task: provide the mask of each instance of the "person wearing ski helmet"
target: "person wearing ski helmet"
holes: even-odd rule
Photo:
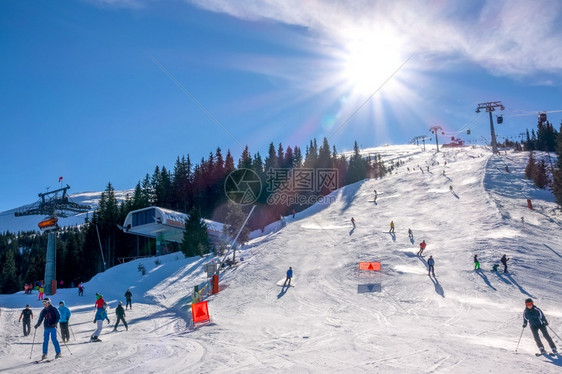
[[[542,310],[535,306],[533,300],[529,298],[525,300],[525,305],[526,307],[523,314],[523,329],[529,324],[535,341],[542,354],[545,353],[544,347],[539,335],[538,331],[540,330],[544,337],[547,341],[551,348],[553,353],[557,353],[557,349],[554,343],[547,330],[548,322]]]
[[[54,307],[51,304],[50,298],[47,297],[42,300],[44,308],[41,312],[38,319],[37,323],[34,327],[36,330],[44,320],[44,339],[42,349],[43,347],[43,354],[41,359],[45,360],[47,356],[49,339],[51,339],[55,348],[56,355],[55,358],[61,358],[61,351],[59,343],[57,339],[57,332],[56,328],[60,318],[59,311]]]

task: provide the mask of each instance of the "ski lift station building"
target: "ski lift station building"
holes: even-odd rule
[[[152,238],[162,238],[166,241],[181,243],[183,239],[183,234],[185,230],[185,223],[189,216],[187,214],[159,207],[152,206],[129,212],[125,219],[123,226],[123,231],[127,233]],[[203,219],[207,226],[207,231],[211,242],[217,242],[222,238],[224,224],[207,219]]]

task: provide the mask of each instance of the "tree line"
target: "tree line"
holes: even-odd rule
[[[562,122],[560,126],[560,131],[557,131],[549,121],[539,121],[537,127],[537,131],[532,130],[531,135],[527,129],[526,134],[527,139],[525,143],[525,149],[530,151],[529,158],[525,170],[525,174],[528,179],[532,180],[537,187],[542,189],[551,188],[558,204],[562,207]],[[547,152],[547,156],[537,158],[535,151],[540,151]],[[553,163],[549,153],[555,153],[557,160]]]
[[[225,181],[231,172],[248,168],[263,181],[259,196],[255,202],[256,207],[238,241],[246,241],[250,230],[260,229],[286,215],[303,210],[312,205],[312,201],[289,203],[284,202],[272,203],[269,198],[279,190],[271,187],[272,170],[327,169],[335,170],[336,179],[335,184],[338,188],[368,178],[381,178],[395,166],[386,168],[380,155],[376,154],[364,158],[356,141],[351,156],[340,155],[325,137],[320,145],[315,138],[302,151],[301,147],[270,143],[266,157],[257,152],[252,154],[246,145],[236,164],[229,149],[224,156],[220,147],[197,163],[193,163],[189,155],[178,156],[172,169],[156,165],[152,174],[147,173],[121,202],[116,197],[113,185],[109,182],[101,195],[98,207],[80,227],[66,227],[58,231],[56,240],[57,256],[56,264],[57,279],[63,279],[66,285],[88,280],[97,273],[124,261],[129,257],[155,255],[155,239],[126,234],[120,227],[130,211],[152,206],[158,206],[189,214],[183,243],[169,243],[172,249],[182,250],[186,256],[202,255],[214,250],[219,252],[225,249],[213,247],[206,235],[206,227],[201,217],[225,223],[225,234],[232,238],[237,233],[251,207],[231,203],[224,189]],[[24,284],[43,279],[47,238],[47,233],[29,232],[9,233],[0,233],[0,262],[4,264],[0,276],[0,293],[9,293],[21,290]],[[324,187],[318,190],[297,192],[306,196],[315,194],[323,196],[331,192],[330,188]]]

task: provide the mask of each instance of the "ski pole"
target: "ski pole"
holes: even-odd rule
[[[515,351],[516,353],[521,340],[525,327],[523,327],[521,334],[516,347]]]
[[[552,332],[558,339],[562,341],[562,340],[554,330],[548,325],[547,325]]]
[[[75,336],[72,329],[70,325],[69,324],[69,328],[73,336],[73,340],[76,341]]]
[[[34,345],[34,341],[36,336],[36,332],[37,330],[35,327],[34,332],[34,333],[32,345],[30,354],[30,358],[31,360]]]
[[[60,336],[63,343],[69,352],[71,356],[72,354],[66,343],[62,338],[62,334],[59,330],[55,328],[57,331],[59,335]]]

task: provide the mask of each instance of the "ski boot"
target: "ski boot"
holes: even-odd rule
[[[62,358],[61,352],[60,352],[56,354],[55,359]]]
[[[47,354],[43,354],[41,360],[45,360],[47,358]]]

